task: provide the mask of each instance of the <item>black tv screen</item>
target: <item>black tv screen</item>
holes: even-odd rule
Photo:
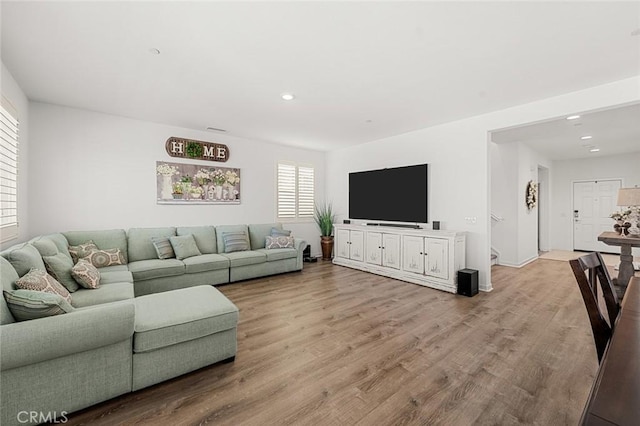
[[[428,185],[427,164],[358,172],[349,173],[349,218],[358,219],[418,223],[428,223]]]

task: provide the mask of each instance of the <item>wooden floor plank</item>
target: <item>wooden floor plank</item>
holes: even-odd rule
[[[237,357],[235,363],[214,365],[152,387],[113,399],[69,416],[68,424],[112,425],[116,424],[227,425],[359,425],[432,424],[450,425],[499,424],[574,425],[578,421],[597,369],[597,359],[586,312],[567,262],[540,259],[520,269],[493,266],[492,275],[493,292],[467,298],[322,262],[305,266],[301,273],[292,273],[217,287],[240,308]]]

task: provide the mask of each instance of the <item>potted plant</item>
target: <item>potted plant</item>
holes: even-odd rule
[[[336,218],[331,203],[326,201],[320,205],[316,204],[315,207],[314,219],[321,232],[321,240],[322,256],[323,260],[331,260],[334,243],[334,238],[332,234],[333,228],[333,224]]]
[[[173,190],[172,194],[174,199],[181,199],[183,196],[183,187],[181,183],[174,183],[172,187],[174,189]]]

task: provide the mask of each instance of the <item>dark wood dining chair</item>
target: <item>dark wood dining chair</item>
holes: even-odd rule
[[[609,274],[600,253],[594,252],[569,262],[581,292],[591,325],[599,362],[601,360],[612,334],[620,309],[620,304]],[[608,322],[604,316],[600,307],[598,296],[598,286],[601,289],[608,314]]]

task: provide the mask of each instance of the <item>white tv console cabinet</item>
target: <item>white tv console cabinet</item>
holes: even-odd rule
[[[465,252],[466,236],[464,232],[441,230],[414,229],[394,227],[338,224],[334,226],[335,243],[333,263],[339,265],[353,268],[453,293],[457,293],[457,271],[466,267]]]

